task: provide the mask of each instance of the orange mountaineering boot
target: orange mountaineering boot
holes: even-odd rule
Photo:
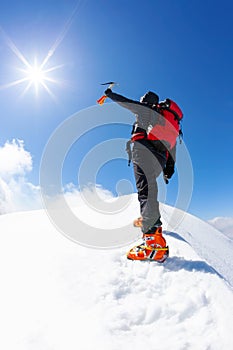
[[[127,254],[127,258],[131,260],[140,260],[145,261],[143,260],[156,261],[162,263],[166,260],[169,255],[169,249],[167,245],[166,246],[166,241],[164,237],[162,235],[162,227],[158,227],[154,233],[144,233],[143,236],[143,243],[130,249],[130,250]]]

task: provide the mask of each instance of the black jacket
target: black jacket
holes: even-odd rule
[[[132,100],[125,97],[119,94],[112,92],[111,89],[106,89],[105,93],[109,98],[116,102],[121,106],[129,110],[135,114],[136,121],[134,124],[132,132],[133,135],[139,132],[144,132],[146,137],[148,129],[151,125],[160,124],[164,124],[164,117],[158,113],[158,109],[155,105],[151,106],[145,104],[138,101]],[[155,154],[159,152],[161,157],[162,153],[167,159],[166,165],[164,171],[169,179],[174,172],[175,159],[176,151],[176,146],[172,150],[161,142],[157,140],[153,141],[145,139],[140,141],[147,147]]]

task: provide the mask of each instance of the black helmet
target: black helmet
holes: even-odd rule
[[[151,105],[156,104],[158,104],[159,100],[159,96],[157,94],[150,91],[148,91],[145,95],[141,97],[140,102],[143,103]]]

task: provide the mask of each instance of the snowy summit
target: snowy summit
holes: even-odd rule
[[[1,282],[0,317],[1,327],[0,348],[6,350],[48,350],[81,349],[85,350],[100,349],[106,350],[129,349],[139,350],[146,348],[164,350],[170,349],[177,350],[221,350],[233,348],[232,331],[233,311],[232,242],[211,226],[190,215],[185,215],[184,219],[175,230],[169,230],[168,220],[178,210],[161,204],[162,217],[166,227],[165,236],[170,248],[170,256],[164,264],[144,262],[135,262],[127,260],[125,254],[129,247],[124,247],[106,250],[86,248],[75,243],[61,235],[52,224],[43,210],[37,211],[7,214],[0,217],[0,260]],[[137,197],[133,195],[133,204],[137,205]],[[132,212],[132,221],[136,214]]]

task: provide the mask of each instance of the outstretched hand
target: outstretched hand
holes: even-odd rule
[[[110,88],[109,88],[105,90],[105,95],[109,96],[107,95],[113,92],[112,91]]]

